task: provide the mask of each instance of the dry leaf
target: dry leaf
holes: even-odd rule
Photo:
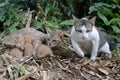
[[[102,68],[98,68],[98,70],[106,75],[109,75],[109,72],[106,70]]]
[[[95,72],[91,71],[87,71],[89,74],[94,75],[95,75]]]

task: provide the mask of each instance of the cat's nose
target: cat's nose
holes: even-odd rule
[[[84,33],[83,32],[81,36],[84,40],[86,38],[86,34]]]
[[[86,39],[86,37],[84,36],[81,38]]]

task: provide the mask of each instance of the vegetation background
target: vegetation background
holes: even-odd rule
[[[66,30],[71,28],[72,24],[72,15],[74,15],[79,18],[85,17],[89,18],[93,16],[97,16],[96,25],[98,27],[108,33],[111,38],[116,42],[119,43],[120,41],[120,35],[119,37],[120,31],[120,0],[0,0],[0,31],[4,34],[2,35],[6,35],[19,29],[24,27],[26,19],[22,16],[24,16],[26,11],[30,8],[30,10],[34,10],[32,23],[32,27],[34,27],[37,29],[42,30],[46,27],[48,27],[52,29],[56,29]],[[119,47],[119,44],[118,45]]]

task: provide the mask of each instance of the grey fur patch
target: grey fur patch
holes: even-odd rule
[[[93,29],[93,25],[89,20],[85,19],[77,19],[79,20],[75,20],[73,25],[75,26],[75,30],[77,31],[78,30],[79,32],[80,28],[81,27],[84,25],[85,26],[87,30],[92,30]]]
[[[110,50],[113,51],[113,50],[116,46],[116,43],[111,40],[107,34],[108,33],[104,33],[106,32],[100,30],[100,29],[96,27],[96,28],[99,33],[100,39],[99,46],[99,50],[107,41],[110,47]]]

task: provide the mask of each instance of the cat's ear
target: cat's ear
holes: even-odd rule
[[[78,18],[73,15],[72,15],[74,23],[76,21],[78,21]]]
[[[72,14],[73,20],[73,25],[77,25],[75,24],[79,22],[79,19],[73,15]]]
[[[52,31],[50,28],[46,27],[45,29],[47,34],[50,34]]]
[[[95,15],[94,17],[92,17],[89,21],[94,25],[95,25],[96,17]]]

